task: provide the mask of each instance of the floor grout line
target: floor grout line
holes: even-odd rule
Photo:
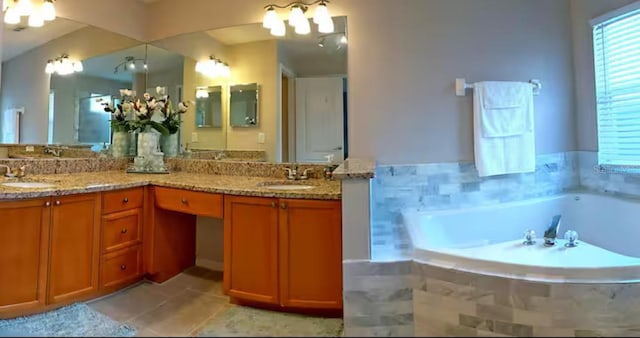
[[[203,329],[207,323],[222,312],[230,307],[228,304],[223,304],[218,311],[216,311],[210,316],[204,320],[192,330],[189,334],[189,336],[195,336],[199,331]]]

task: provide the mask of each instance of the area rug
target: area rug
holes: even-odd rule
[[[226,337],[233,336],[237,337],[241,336],[246,337],[254,336],[267,337],[281,337],[285,336],[308,337],[318,336],[319,337],[341,337],[343,334],[343,320],[340,318],[324,318],[262,310],[240,306],[233,306],[224,312],[215,316],[210,322],[205,325],[198,335],[201,337]]]
[[[5,320],[0,320],[0,337],[5,336],[18,336],[67,337],[130,337],[136,335],[136,330],[131,327],[115,321],[108,317],[92,309],[84,303],[77,303],[71,305],[47,312],[34,315]]]

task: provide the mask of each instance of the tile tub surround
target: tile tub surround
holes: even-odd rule
[[[381,165],[376,168],[375,177],[372,182],[372,198],[371,251],[373,260],[384,260],[405,259],[411,256],[411,242],[401,219],[402,210],[433,210],[452,209],[514,201],[553,195],[577,188],[579,184],[578,165],[578,156],[576,152],[567,152],[542,155],[538,155],[536,161],[536,171],[532,173],[513,174],[484,177],[479,177],[473,163],[440,163],[409,165]]]
[[[587,151],[580,151],[576,153],[579,159],[579,173],[581,186],[586,189],[603,193],[627,195],[636,196],[640,196],[640,173],[635,173],[631,174],[613,170],[606,170],[602,171],[598,169],[598,157],[597,152]]]

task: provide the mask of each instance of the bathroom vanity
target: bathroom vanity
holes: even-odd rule
[[[136,175],[111,171],[105,172],[30,176],[30,180],[51,183],[55,187],[22,189],[0,185],[0,264],[4,268],[0,278],[0,319],[44,311],[74,302],[100,297],[145,279],[161,283],[195,264],[195,237],[196,215],[224,219],[224,289],[233,303],[260,304],[282,309],[342,311],[342,263],[340,182],[315,179],[303,181],[311,189],[277,190],[268,187],[275,179],[271,177],[229,176],[178,172],[167,175]],[[277,183],[299,183],[277,180]]]

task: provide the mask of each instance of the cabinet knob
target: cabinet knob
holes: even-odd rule
[[[57,206],[61,205],[61,203],[58,199],[56,202],[55,200],[55,205],[59,205]]]
[[[271,202],[271,207],[273,208],[277,208],[277,203],[275,202]]]
[[[127,233],[127,229],[125,228],[124,227],[121,231],[122,234],[126,234]]]
[[[287,207],[286,203],[281,203],[281,209],[286,209]]]
[[[123,199],[123,203],[128,203],[129,201],[130,200],[126,197],[124,198]]]
[[[46,203],[45,201],[45,206],[47,207],[51,206],[51,202],[47,201]]]
[[[186,198],[182,198],[181,201],[182,204],[187,204],[187,199]]]
[[[120,266],[121,270],[126,270],[126,266],[127,265],[123,264]]]

